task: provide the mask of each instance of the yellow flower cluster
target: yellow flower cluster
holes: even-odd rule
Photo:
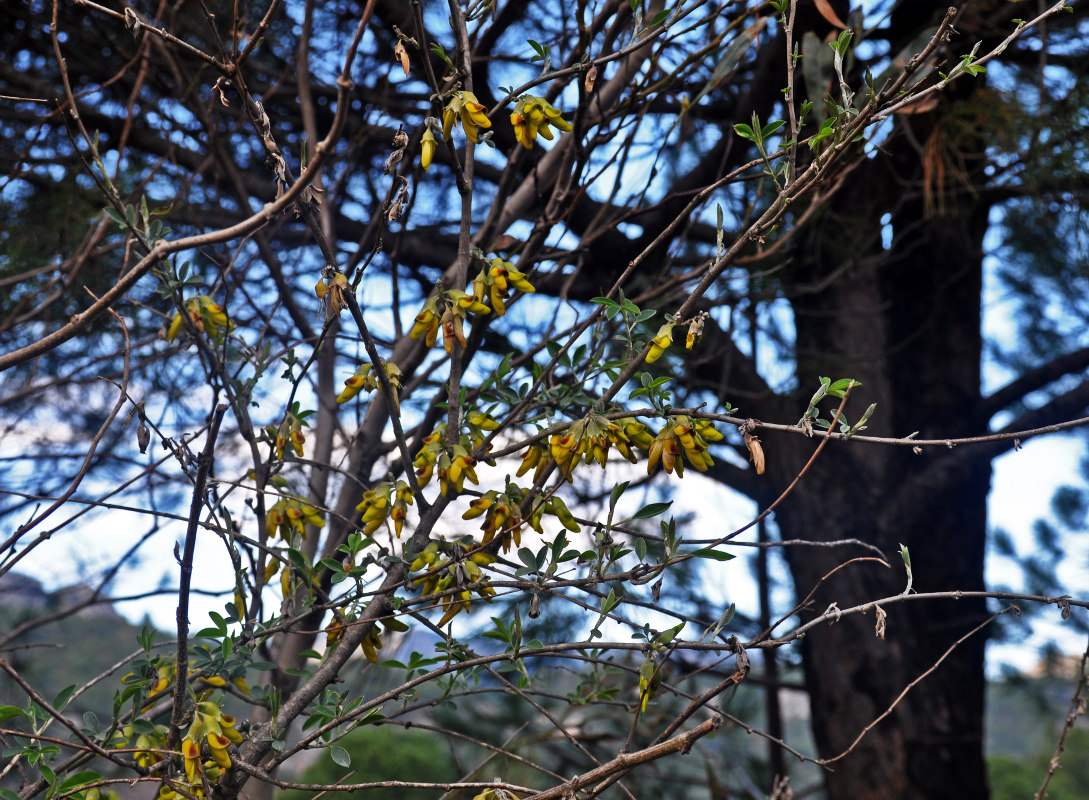
[[[693,468],[702,472],[714,463],[707,449],[707,443],[722,441],[724,437],[709,420],[699,419],[693,420],[681,415],[669,420],[654,439],[649,450],[648,461],[648,474],[652,473],[656,465],[660,462],[666,471],[672,473],[675,469],[678,477],[683,477],[683,460],[679,457],[683,454]]]
[[[443,345],[449,354],[452,350],[455,342],[462,347],[468,346],[464,331],[464,321],[469,313],[486,314],[490,312],[489,308],[464,291],[458,290],[450,290],[442,293],[441,297],[433,295],[429,297],[421,311],[417,315],[409,334],[411,338],[416,339],[423,336],[428,347],[435,345],[440,325],[443,333]]]
[[[232,716],[224,714],[217,703],[210,701],[196,703],[193,721],[182,742],[182,750],[186,780],[193,785],[202,774],[210,780],[216,781],[232,763],[227,748],[232,744],[240,744],[244,738],[235,728],[236,719]],[[206,762],[202,751],[205,746],[210,757]]]
[[[604,469],[612,446],[630,463],[638,463],[637,449],[647,453],[649,475],[660,462],[668,473],[676,470],[679,477],[683,475],[683,461],[677,457],[683,454],[693,468],[703,472],[714,463],[707,449],[707,444],[722,441],[724,437],[709,420],[688,418],[682,415],[667,420],[656,437],[647,425],[632,417],[625,417],[613,421],[598,415],[591,415],[573,423],[565,432],[551,435],[546,447],[542,441],[531,444],[524,455],[516,475],[521,476],[533,468],[535,482],[554,464],[568,481],[579,462],[596,462]]]
[[[509,482],[505,491],[490,490],[480,497],[474,498],[462,516],[466,521],[486,516],[481,528],[483,535],[480,546],[487,546],[498,534],[505,552],[509,551],[512,541],[515,546],[521,545],[521,530],[525,522],[521,515],[521,502],[525,496],[523,490],[515,484]],[[538,509],[529,520],[530,526],[541,533],[541,513]]]
[[[583,458],[587,463],[594,462],[605,468],[610,447],[614,446],[623,457],[632,463],[637,463],[638,459],[632,448],[649,449],[652,439],[646,425],[633,418],[624,418],[614,421],[598,415],[591,415],[573,423],[567,431],[550,437],[547,455],[566,478],[570,479],[574,469]],[[534,466],[539,470],[548,463],[540,446],[529,448],[517,473],[521,475]]]
[[[496,594],[494,588],[480,582],[484,579],[481,568],[494,562],[496,557],[484,551],[478,551],[466,556],[467,549],[474,546],[470,538],[463,543],[440,544],[436,541],[430,541],[423,551],[418,554],[409,567],[410,572],[426,571],[423,575],[413,580],[414,585],[419,586],[424,596],[444,592],[450,589],[459,590],[444,596],[439,601],[445,613],[437,624],[441,627],[462,611],[469,611],[473,590],[480,597],[488,600]]]
[[[306,436],[302,433],[303,421],[289,411],[275,432],[275,441],[274,445],[277,459],[282,462],[288,443],[297,457],[302,457],[304,453],[303,446]]]
[[[345,294],[350,289],[346,274],[334,271],[330,266],[315,286],[315,293],[319,300],[327,305],[327,318],[337,317],[342,309],[346,307]]]
[[[496,789],[489,788],[479,793],[471,800],[520,800],[517,796],[510,792],[500,788]]]
[[[345,387],[335,399],[338,404],[347,403],[362,391],[372,392],[379,388],[380,384],[377,374],[373,374],[373,364],[365,363],[360,366],[353,375],[345,380]],[[403,375],[399,367],[392,362],[386,361],[383,366],[392,389],[395,404],[399,405],[397,393],[402,387],[401,379]]]
[[[361,651],[370,663],[377,663],[377,651],[383,648],[382,633],[376,623],[371,628],[360,644]],[[325,629],[327,638],[327,644],[332,647],[338,644],[342,637],[347,623],[338,619],[333,619]],[[405,632],[409,630],[409,626],[397,618],[380,619],[379,621],[386,632]]]
[[[564,120],[561,113],[542,98],[534,96],[524,96],[519,100],[510,116],[517,140],[527,150],[532,148],[538,134],[550,141],[555,137],[549,126],[554,126],[561,131],[570,132],[572,128],[571,124]]]
[[[473,296],[482,303],[487,300],[491,303],[491,307],[498,316],[503,316],[512,288],[527,293],[535,293],[535,288],[526,278],[526,274],[517,270],[512,263],[505,261],[497,256],[489,260],[473,280]]]
[[[305,525],[310,524],[320,528],[324,526],[324,521],[320,513],[312,506],[297,498],[285,496],[276,501],[266,512],[266,533],[270,539],[278,535],[286,541],[290,542],[294,533],[305,537]]]
[[[370,663],[377,663],[377,651],[382,649],[383,645],[382,638],[378,625],[373,625],[367,635],[360,644],[361,651]],[[409,630],[409,626],[397,618],[379,620],[386,632],[405,632]]]
[[[497,315],[503,316],[512,289],[517,289],[530,294],[536,290],[527,279],[525,273],[518,271],[511,263],[493,257],[474,279],[471,294],[461,290],[451,290],[431,295],[415,318],[409,333],[410,338],[417,339],[423,337],[428,347],[434,346],[441,326],[444,347],[449,354],[455,342],[464,348],[467,344],[464,329],[464,322],[470,314],[485,315],[494,309]],[[486,304],[486,300],[492,303],[491,308]]]
[[[475,143],[479,142],[479,128],[491,128],[491,122],[486,113],[486,109],[479,101],[473,92],[465,91],[456,91],[452,95],[443,112],[443,135],[445,139],[449,140],[455,121],[459,121],[464,128],[467,137],[470,141]]]
[[[687,331],[685,341],[685,349],[691,350],[698,341],[702,335],[705,323],[708,316],[706,312],[701,312],[686,322],[671,321],[661,325],[657,333],[650,342],[650,347],[646,359],[646,363],[652,363],[660,358],[671,345],[673,341],[673,329],[678,324],[683,324],[687,326]]]
[[[420,487],[427,486],[437,469],[441,492],[444,496],[462,493],[466,480],[475,485],[480,484],[475,469],[477,461],[470,453],[483,446],[487,431],[497,430],[500,424],[487,414],[475,410],[467,413],[465,418],[466,430],[460,434],[458,443],[452,446],[447,445],[445,441],[446,424],[442,423],[424,439],[421,447],[413,461]],[[491,466],[495,463],[487,460]]]
[[[362,501],[356,506],[356,510],[362,512],[363,534],[370,536],[386,523],[386,519],[392,519],[396,536],[400,538],[407,513],[407,507],[414,503],[411,489],[405,481],[399,479],[396,483],[385,481],[378,484],[372,489],[365,492]]]
[[[543,502],[536,502],[525,519],[522,515],[522,505],[529,492],[509,481],[504,491],[490,490],[472,500],[462,518],[468,520],[485,517],[481,528],[483,535],[480,545],[485,547],[498,536],[504,552],[509,552],[511,545],[520,546],[522,529],[525,524],[543,535],[542,517],[547,513],[557,518],[565,528],[573,532],[579,532],[581,528],[562,499],[555,494]]]
[[[145,704],[141,709],[147,711],[159,697],[173,686],[176,676],[176,662],[157,656],[152,662],[152,666],[156,671],[155,683],[149,687]],[[127,680],[132,676],[126,676]]]
[[[550,141],[554,139],[552,127],[568,133],[573,129],[571,124],[563,119],[562,113],[541,97],[527,95],[518,99],[510,117],[517,141],[527,150],[533,147],[538,135]],[[449,141],[455,123],[460,123],[465,130],[468,139],[477,144],[480,140],[480,129],[491,128],[491,123],[484,106],[472,92],[461,90],[451,93],[442,115],[442,134],[444,139]],[[421,164],[425,170],[429,169],[438,145],[430,121],[426,121],[420,145]]]
[[[136,763],[142,767],[147,768],[163,760],[169,732],[165,725],[156,724],[151,732],[137,735],[135,741],[135,748],[138,748],[134,754]],[[127,726],[123,732],[127,739],[133,732],[131,726]]]
[[[207,295],[201,295],[189,299],[185,303],[185,313],[194,327],[198,332],[207,333],[214,342],[218,343],[222,341],[223,335],[235,326],[230,321],[224,307],[214,302],[213,298]],[[172,342],[176,339],[184,324],[184,316],[180,313],[175,313],[166,335],[167,341]]]

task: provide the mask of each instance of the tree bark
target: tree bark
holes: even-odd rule
[[[845,411],[853,423],[871,401],[878,405],[867,431],[879,435],[954,435],[970,433],[980,398],[982,241],[987,225],[987,207],[975,200],[927,202],[914,143],[948,133],[940,113],[912,122],[913,136],[896,139],[887,158],[867,160],[798,245],[796,285],[804,288],[793,302],[797,334],[798,414],[821,377],[860,379]],[[983,750],[984,634],[977,634],[961,645],[852,750],[856,736],[893,702],[902,689],[932,666],[953,643],[986,619],[985,602],[962,600],[954,607],[912,602],[889,607],[885,639],[875,636],[875,615],[852,616],[810,633],[803,648],[816,742],[821,756],[829,759],[851,750],[827,776],[832,800],[925,800],[987,798]],[[776,517],[783,539],[827,540],[854,537],[875,544],[885,553],[890,569],[869,561],[845,566],[820,586],[802,618],[821,613],[833,602],[842,609],[903,591],[907,581],[898,545],[910,548],[916,591],[982,590],[990,464],[983,455],[937,480],[930,466],[948,453],[839,443],[830,446],[787,500]],[[799,597],[803,597],[851,555],[835,549],[788,548],[786,555]],[[773,483],[786,486],[810,456],[816,443],[800,437],[769,437],[765,447]],[[895,239],[887,251],[878,233],[885,222]],[[820,281],[834,270],[843,270],[840,279],[826,286]],[[896,502],[907,495],[928,497],[926,504]],[[963,136],[958,146],[977,153],[974,142]]]

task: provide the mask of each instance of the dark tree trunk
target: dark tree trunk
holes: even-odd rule
[[[846,414],[853,423],[871,401],[879,406],[867,432],[882,435],[953,436],[979,430],[975,413],[980,396],[982,243],[988,212],[965,192],[955,201],[925,202],[917,142],[951,134],[939,113],[912,122],[913,136],[896,139],[887,157],[866,161],[797,248],[794,307],[797,335],[798,415],[821,376],[858,378],[864,384],[853,393]],[[879,546],[892,568],[865,561],[844,567],[821,585],[802,618],[823,612],[833,601],[841,609],[902,592],[907,584],[898,545],[910,547],[916,591],[982,589],[990,464],[983,457],[953,471],[943,465],[946,450],[913,451],[858,443],[832,443],[781,508],[777,520],[784,539],[828,540],[854,537]],[[961,645],[828,774],[832,800],[969,800],[988,797],[983,757],[984,634],[977,634]],[[817,743],[822,757],[834,757],[850,749],[856,737],[955,642],[987,617],[984,601],[911,602],[888,606],[886,639],[876,638],[874,613],[851,616],[811,632],[803,645]],[[801,598],[857,550],[788,547],[786,556]],[[816,447],[816,441],[767,435],[765,445],[773,481],[781,487],[794,477]],[[886,251],[879,235],[882,219],[893,228],[894,244]],[[958,147],[981,153],[969,136],[961,136]],[[826,281],[838,269],[839,280]]]

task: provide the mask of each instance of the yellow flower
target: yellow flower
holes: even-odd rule
[[[475,143],[479,142],[478,128],[491,128],[491,122],[486,113],[485,107],[479,102],[474,93],[467,91],[458,91],[453,94],[443,113],[443,137],[448,140],[455,121],[460,121],[469,140]]]
[[[282,460],[287,447],[289,446],[298,458],[303,456],[303,446],[305,442],[305,436],[302,431],[303,421],[289,411],[279,426],[274,430],[275,436],[274,442],[277,460]],[[269,431],[270,435],[274,432],[270,425]]]
[[[440,313],[438,307],[438,298],[432,294],[425,303],[423,308],[416,316],[412,327],[409,333],[410,338],[417,339],[423,336],[428,347],[435,345],[440,322]]]
[[[646,358],[646,363],[652,363],[658,359],[672,343],[672,332],[674,325],[673,323],[667,323],[661,326],[657,334],[650,342],[650,349]]]
[[[346,403],[352,399],[364,388],[370,388],[368,385],[368,378],[373,381],[369,374],[371,368],[371,364],[363,364],[356,373],[348,378],[344,381],[345,387],[336,398],[336,403],[341,404]]]
[[[527,149],[531,150],[538,134],[551,141],[554,136],[549,126],[553,125],[561,131],[572,131],[572,126],[562,118],[562,113],[542,98],[533,96],[526,96],[519,100],[510,116],[511,123],[514,127],[517,140]]]
[[[345,274],[333,271],[332,268],[327,268],[323,273],[322,277],[315,286],[315,293],[319,300],[327,305],[327,319],[337,316],[342,309],[346,307],[345,295],[349,288],[348,278]]]
[[[208,331],[211,338],[216,342],[220,341],[224,332],[228,331],[234,327],[230,321],[223,306],[217,304],[209,295],[201,295],[188,299],[185,304],[185,314],[198,332]],[[176,313],[168,330],[166,336],[167,341],[172,342],[176,339],[184,324],[184,319],[181,313]]]
[[[226,769],[232,765],[231,759],[227,751],[227,747],[231,742],[227,737],[221,734],[211,733],[206,738],[213,761],[220,767]]]
[[[282,497],[266,511],[266,533],[272,539],[278,534],[286,541],[290,542],[292,533],[297,533],[301,536],[305,536],[305,525],[309,524],[319,528],[324,527],[324,521],[320,513],[313,507],[295,498]],[[272,575],[268,574],[266,580]]]
[[[430,126],[426,126],[421,141],[421,164],[427,172],[438,144]]]
[[[201,767],[200,748],[198,744],[188,736],[182,741],[182,751],[184,759],[184,766],[187,779],[189,782],[193,782]]]

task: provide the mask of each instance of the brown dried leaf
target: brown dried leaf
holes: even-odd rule
[[[758,437],[746,432],[743,437],[744,443],[749,452],[752,461],[758,475],[762,475],[765,470],[765,458],[761,443]]]
[[[597,66],[591,66],[585,76],[584,83],[585,91],[588,93],[593,93],[595,83],[598,73]]]
[[[406,78],[409,77],[410,71],[410,63],[407,51],[401,42],[398,42],[394,51],[394,59],[400,62]]]
[[[524,243],[522,240],[508,234],[503,234],[493,242],[490,249],[494,252],[498,253],[508,251],[512,251]]]
[[[822,17],[832,25],[844,30],[848,29],[848,26],[841,21],[832,8],[828,0],[814,0],[815,6]]]
[[[938,97],[935,93],[927,96],[916,102],[899,109],[896,113],[909,115],[925,113],[934,109],[938,104]]]
[[[728,646],[735,656],[735,674],[742,679],[747,676],[751,668],[750,659],[744,647],[736,636],[731,636],[727,641]]]
[[[887,613],[879,606],[875,606],[876,616],[875,632],[878,639],[885,639],[886,629],[886,621]]]

